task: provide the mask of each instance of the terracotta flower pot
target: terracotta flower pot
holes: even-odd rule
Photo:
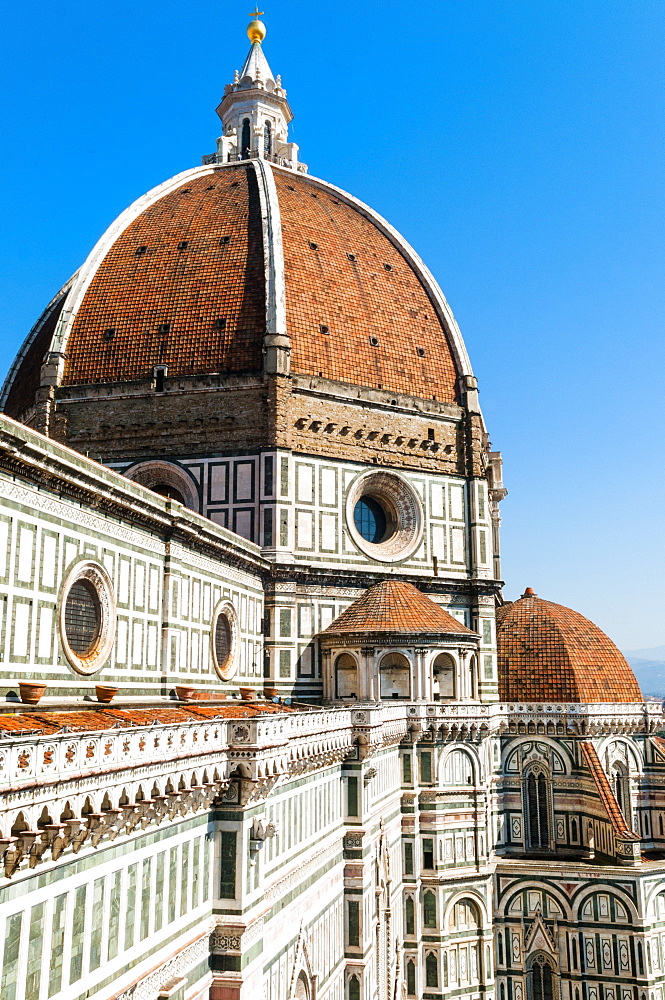
[[[264,686],[264,694],[266,698],[271,699],[278,695],[278,691],[277,687],[271,686]]]
[[[240,696],[242,700],[247,700],[249,701],[256,700],[256,693],[254,688],[250,687],[240,686],[239,689]]]
[[[195,700],[196,692],[195,688],[188,686],[180,686],[176,685],[175,689],[178,699],[183,700]]]
[[[19,682],[20,699],[23,703],[37,705],[46,690],[47,685],[42,683],[24,682]]]
[[[111,702],[119,690],[114,687],[100,685],[96,685],[95,690],[98,702],[107,704]]]

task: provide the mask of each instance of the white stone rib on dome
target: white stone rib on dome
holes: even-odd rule
[[[405,258],[424,286],[441,321],[448,333],[453,354],[458,373],[463,376],[473,377],[472,367],[460,329],[454,317],[452,310],[434,277],[417,253],[395,228],[369,206],[342,189],[326,181],[308,174],[306,179],[313,184],[336,195],[369,219],[393,244]],[[290,170],[272,164],[272,169],[277,169],[289,174]]]
[[[78,275],[77,270],[60,289],[49,303],[29,332],[22,344],[5,378],[0,396],[0,411],[4,410],[13,383],[28,352],[55,308],[70,291]]]
[[[152,189],[135,201],[116,218],[99,240],[76,275],[73,285],[55,331],[51,344],[51,355],[59,355],[57,362],[57,384],[61,382],[64,371],[64,357],[70,333],[79,308],[98,268],[117,239],[143,212],[160,199],[191,179],[213,173],[215,168],[208,166],[200,166],[180,173]]]
[[[64,373],[64,361],[68,340],[78,312],[96,272],[114,243],[139,216],[162,198],[193,179],[238,166],[230,163],[200,166],[182,172],[150,190],[126,208],[108,228],[91,251],[83,265],[58,294],[28,336],[5,381],[2,399],[6,399],[21,361],[56,301],[70,288],[48,352],[50,363],[47,376],[49,383],[60,384]],[[280,204],[272,171],[277,170],[288,176],[293,171],[260,158],[247,161],[255,170],[259,195],[263,241],[266,290],[266,334],[288,338],[286,311],[286,285]],[[458,375],[473,377],[473,372],[462,336],[451,309],[435,279],[418,254],[390,223],[366,204],[342,189],[326,181],[308,175],[308,183],[334,195],[370,221],[395,247],[405,259],[423,286],[447,335]]]

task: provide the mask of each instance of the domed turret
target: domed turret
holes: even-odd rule
[[[528,587],[521,599],[497,608],[497,634],[500,699],[509,702],[603,703],[608,702],[634,703],[643,701],[639,686],[628,663],[612,641],[593,623],[571,609],[541,599]]]

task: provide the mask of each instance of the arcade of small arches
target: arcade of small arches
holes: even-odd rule
[[[7,848],[2,861],[5,876],[11,877],[20,866],[33,868],[49,854],[54,861],[67,849],[76,855],[84,845],[95,848],[103,838],[111,841],[120,835],[126,836],[137,830],[208,810],[214,800],[224,795],[232,779],[222,777],[217,769],[212,767],[156,777],[139,782],[128,782],[88,792],[73,792],[46,804],[33,803],[3,813],[0,842]]]
[[[478,658],[472,647],[424,648],[376,647],[323,649],[324,698],[333,701],[431,701],[466,702],[479,700]]]

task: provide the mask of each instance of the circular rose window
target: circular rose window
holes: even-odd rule
[[[409,483],[396,474],[384,472],[362,474],[354,481],[347,496],[346,509],[347,527],[354,542],[361,551],[375,559],[386,562],[404,559],[413,553],[421,542],[423,519],[421,503],[416,493]]]
[[[78,671],[85,674],[92,674],[101,668],[109,656],[115,637],[115,608],[111,582],[106,571],[101,565],[91,562],[84,562],[76,565],[67,578],[63,587],[60,609],[60,630],[64,652],[71,665]]]
[[[229,601],[223,601],[217,608],[213,617],[211,642],[213,662],[216,670],[222,680],[230,680],[237,671],[236,655],[238,642],[238,621],[235,607]]]

